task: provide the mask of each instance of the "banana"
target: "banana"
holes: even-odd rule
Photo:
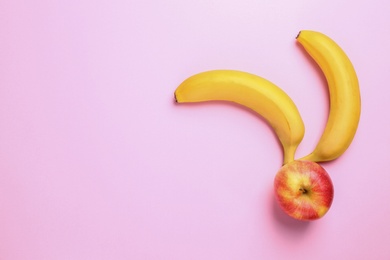
[[[216,101],[228,101],[236,103],[246,107],[256,112],[264,118],[271,126],[275,131],[283,147],[284,155],[284,164],[288,163],[294,160],[296,150],[304,135],[304,125],[299,112],[296,106],[289,96],[281,89],[269,81],[256,75],[244,72],[233,70],[212,70],[193,75],[180,84],[175,91],[175,98],[178,103],[193,102]]]
[[[331,39],[327,36],[318,32],[305,30],[298,33],[297,40],[304,48],[320,67],[324,74],[328,83],[330,102],[329,114],[325,129],[318,143],[313,152],[300,159],[318,162],[334,160],[343,154],[351,143],[355,135],[358,125],[360,117],[361,105],[359,85],[357,75],[351,62],[343,50]]]

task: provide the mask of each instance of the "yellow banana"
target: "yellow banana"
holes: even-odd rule
[[[328,82],[330,101],[330,109],[327,123],[323,133],[314,151],[300,160],[308,160],[317,162],[324,161],[329,161],[338,158],[348,148],[354,137],[359,123],[361,106],[359,85],[357,76],[353,66],[346,54],[334,41],[324,34],[318,32],[305,30],[298,33],[297,40],[317,63],[323,72]]]
[[[215,100],[228,101],[240,104],[256,112],[266,119],[275,131],[283,147],[284,153],[284,164],[293,161],[296,150],[304,135],[304,125],[299,112],[296,106],[289,96],[281,89],[269,81],[259,76],[244,72],[232,70],[214,70],[204,72],[191,76],[179,85],[175,92],[175,98],[178,103],[211,101]]]

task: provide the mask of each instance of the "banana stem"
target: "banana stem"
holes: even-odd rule
[[[284,147],[284,160],[283,165],[284,165],[293,161],[294,161],[295,155],[295,154],[297,147],[295,146],[287,146],[289,147]]]

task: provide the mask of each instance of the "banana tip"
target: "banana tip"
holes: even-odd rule
[[[296,39],[298,39],[299,35],[300,37],[301,31],[299,31],[298,35],[297,33]]]

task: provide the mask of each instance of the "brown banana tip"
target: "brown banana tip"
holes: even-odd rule
[[[297,40],[300,35],[301,31],[300,30],[296,37]]]
[[[176,93],[174,93],[174,99],[176,103],[178,103],[177,96],[176,98]]]

